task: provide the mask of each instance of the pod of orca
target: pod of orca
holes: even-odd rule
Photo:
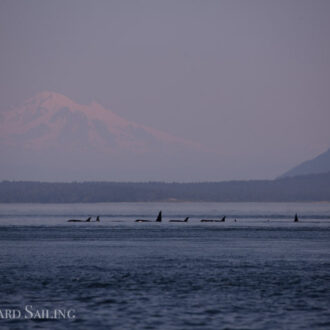
[[[203,222],[225,222],[226,216],[225,216],[221,219],[203,219],[199,221]]]
[[[136,219],[135,222],[162,222],[162,211],[160,211],[156,219],[154,220],[140,219]],[[225,222],[226,220],[226,216],[224,216],[220,219],[201,219],[200,222]],[[170,219],[169,222],[181,223],[185,223],[188,222],[189,218],[189,217],[184,218],[186,219]],[[299,221],[297,213],[296,215],[295,213],[294,222],[298,222]],[[236,218],[232,221],[237,222],[237,220]]]
[[[70,219],[66,221],[69,222],[100,222],[100,216],[97,216],[95,220],[96,221],[91,221],[91,218],[93,217],[89,217],[85,220],[81,219]]]
[[[66,221],[69,222],[89,222],[87,223],[94,222],[100,222],[100,216],[97,216],[95,220],[91,221],[92,217],[88,217],[88,218],[84,220],[82,219],[70,219]],[[135,222],[162,222],[162,212],[161,210],[158,214],[157,218],[155,220],[141,219],[136,219]],[[225,222],[226,218],[226,216],[224,216],[220,219],[201,219],[200,222]],[[187,223],[189,219],[189,217],[184,218],[186,219],[170,219],[169,222],[182,223]],[[294,218],[294,222],[299,222],[299,219],[297,214],[295,214]],[[236,222],[237,221],[235,217],[234,222]]]
[[[162,220],[162,211],[160,211],[155,221],[156,222],[161,222]],[[135,222],[153,222],[152,220],[140,219],[136,219]]]
[[[170,222],[188,222],[189,217],[187,217],[183,220],[177,219],[172,219],[168,221]]]

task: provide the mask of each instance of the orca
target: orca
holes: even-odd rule
[[[92,217],[88,217],[86,220],[76,219],[70,219],[66,221],[68,222],[90,222],[91,218]]]
[[[162,220],[162,211],[160,211],[155,221],[151,220],[141,219],[136,219],[135,222],[161,222]]]
[[[95,222],[100,222],[100,216],[97,216]]]
[[[189,217],[187,217],[183,220],[176,220],[178,219],[169,220],[169,222],[179,222],[183,223],[184,222],[188,222]]]
[[[297,214],[295,214],[294,221],[295,222],[299,222],[299,220]]]
[[[226,216],[225,216],[221,219],[202,219],[199,221],[204,222],[225,222]]]

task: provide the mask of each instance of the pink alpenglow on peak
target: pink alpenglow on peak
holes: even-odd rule
[[[71,145],[75,147],[82,141],[85,147],[99,148],[107,152],[126,149],[136,153],[152,151],[155,145],[174,144],[178,147],[197,149],[203,148],[196,143],[172,136],[164,132],[132,122],[123,118],[94,101],[89,105],[81,105],[74,102],[66,96],[52,92],[42,92],[29,99],[17,108],[5,113],[1,126],[1,141],[5,144],[16,145],[26,148],[37,149],[60,146],[65,142],[66,147]],[[81,136],[83,141],[75,138]]]
[[[184,180],[194,180],[193,169],[198,167],[205,154],[209,153],[201,145],[125,119],[99,104],[93,101],[90,105],[80,105],[63,95],[52,92],[42,92],[29,99],[19,106],[3,113],[0,125],[0,150],[3,156],[0,162],[0,168],[4,179],[51,180],[55,181],[72,180]]]

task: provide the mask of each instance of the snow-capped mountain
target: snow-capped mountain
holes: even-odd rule
[[[20,106],[4,113],[0,126],[0,135],[2,144],[22,147],[35,150],[53,147],[92,147],[107,152],[114,152],[127,150],[135,153],[155,151],[158,147],[173,145],[189,148],[200,148],[195,144],[151,128],[127,120],[94,102],[89,105],[81,105],[60,94],[51,92],[42,92],[29,99]]]
[[[29,99],[19,106],[4,112],[0,114],[0,147],[1,157],[0,161],[1,179],[62,180],[68,181],[77,180],[160,180],[170,178],[174,180],[182,180],[189,179],[193,181],[192,168],[198,169],[198,163],[204,150],[200,145],[149,127],[126,120],[95,102],[89,105],[81,105],[60,94],[51,92],[42,92]]]

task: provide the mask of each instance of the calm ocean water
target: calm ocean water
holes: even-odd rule
[[[110,203],[106,204],[0,204],[0,329],[8,329],[200,329],[330,329],[330,203]],[[101,215],[101,223],[67,223],[68,218],[84,218]],[[136,218],[155,219],[159,210],[163,211],[163,223],[133,223]],[[199,223],[200,218],[218,218],[227,215],[226,223]],[[167,219],[180,218],[190,216],[189,223],[169,223]],[[16,310],[16,317],[6,317],[5,310]],[[292,223],[295,212],[299,214],[300,222]]]

